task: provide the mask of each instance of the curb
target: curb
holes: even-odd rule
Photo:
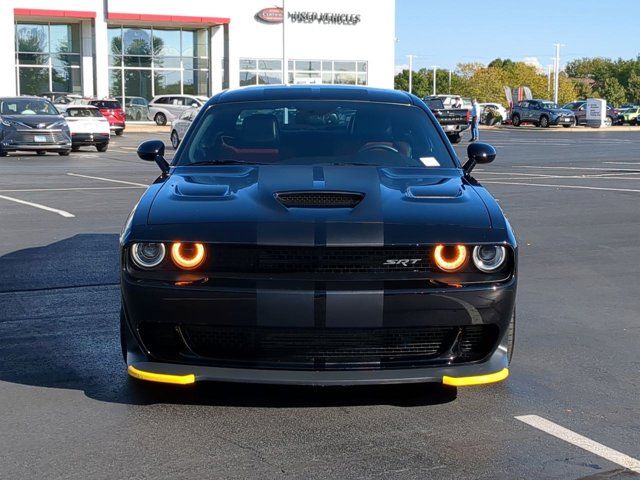
[[[511,125],[489,126],[484,126],[480,125],[480,130],[497,130],[526,131],[551,132],[578,133],[609,132],[640,132],[640,128],[637,126],[614,126],[603,128],[594,128],[583,126],[576,126],[569,128],[565,128],[561,126],[552,126],[548,128],[541,128],[530,125],[517,127]]]
[[[153,124],[132,123],[127,123],[125,130],[125,134],[128,133],[170,133],[171,125],[160,126]]]

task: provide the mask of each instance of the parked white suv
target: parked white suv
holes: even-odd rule
[[[174,95],[160,95],[153,98],[149,105],[149,119],[154,120],[157,125],[164,125],[180,117],[183,112],[191,108],[198,108],[205,104],[208,98],[203,96],[197,96],[176,94]]]

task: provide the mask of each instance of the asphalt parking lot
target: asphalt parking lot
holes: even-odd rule
[[[0,478],[382,478],[495,479],[536,478],[573,479],[640,478],[640,354],[640,282],[640,134],[633,132],[579,132],[532,129],[481,131],[481,139],[497,146],[497,161],[476,170],[476,177],[495,194],[515,229],[521,246],[517,341],[510,379],[498,385],[457,389],[429,386],[334,388],[303,388],[207,384],[188,389],[138,384],[128,378],[121,359],[118,335],[118,232],[142,191],[159,174],[156,165],[137,159],[134,147],[144,139],[158,137],[168,142],[168,134],[128,134],[114,139],[105,155],[86,148],[68,157],[15,155],[0,159],[0,434]],[[464,156],[465,141],[455,148]]]

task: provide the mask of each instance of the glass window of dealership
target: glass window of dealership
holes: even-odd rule
[[[148,100],[159,94],[187,94],[207,96],[211,94],[209,41],[210,33],[209,28],[144,27],[110,24],[107,29],[108,41],[109,95],[124,100],[140,97]],[[81,28],[79,23],[16,22],[16,77],[19,94],[41,94],[48,91],[82,93]],[[287,60],[287,84],[341,84],[368,85],[368,62],[363,60],[309,59]],[[283,83],[282,58],[239,58],[239,86]]]
[[[38,94],[49,91],[60,91],[74,93],[81,93],[80,24],[30,23],[17,23],[16,28],[16,69],[18,90],[19,94]]]

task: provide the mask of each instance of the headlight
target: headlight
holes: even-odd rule
[[[472,256],[475,266],[481,271],[485,273],[490,273],[499,269],[504,263],[506,259],[506,249],[502,246],[495,246],[492,245],[488,246],[478,246],[474,247]]]
[[[131,247],[131,255],[132,259],[137,266],[147,269],[155,267],[161,263],[165,256],[165,248],[163,243],[134,243]]]
[[[441,245],[437,245],[434,250],[433,255],[436,266],[441,270],[447,272],[454,272],[460,269],[465,263],[467,259],[467,248],[463,245],[455,245],[449,246]]]
[[[196,268],[202,264],[205,258],[205,246],[201,243],[187,243],[175,242],[171,248],[171,257],[174,263],[179,267],[186,270],[191,270]]]

